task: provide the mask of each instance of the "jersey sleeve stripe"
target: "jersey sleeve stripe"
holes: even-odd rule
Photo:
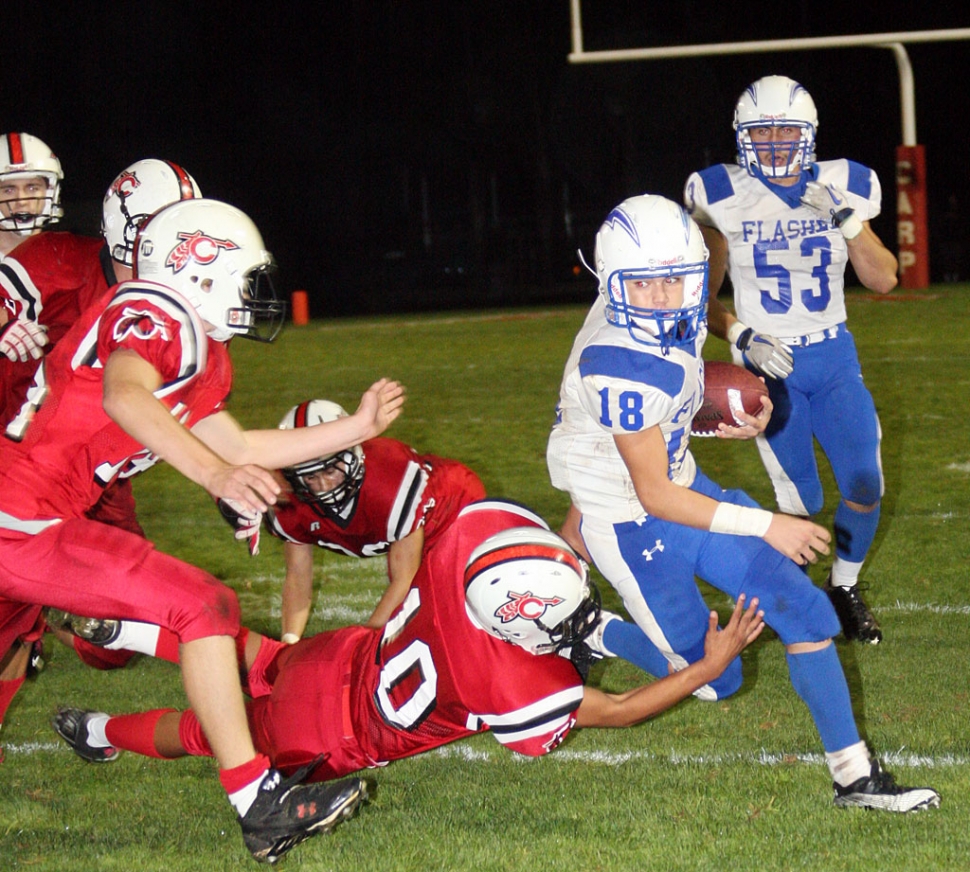
[[[555,734],[568,725],[572,719],[572,714],[568,713],[556,718],[533,724],[514,730],[492,730],[493,735],[501,744],[509,746],[531,739]]]
[[[404,474],[403,479],[388,517],[387,541],[397,541],[406,536],[412,531],[417,512],[428,480],[427,473],[416,463],[410,460]]]
[[[869,168],[861,164],[850,160],[848,162],[848,170],[847,191],[868,200],[871,194],[871,172]]]
[[[531,730],[543,725],[547,728],[550,723],[562,721],[574,712],[582,701],[584,691],[582,685],[576,685],[552,694],[515,711],[503,714],[479,714],[478,718],[497,734],[510,736],[523,730]],[[557,656],[555,655],[535,655],[539,656]]]
[[[721,163],[701,171],[699,175],[702,180],[709,205],[717,203],[733,196],[734,190],[726,166]]]
[[[296,544],[303,544],[298,540],[289,535],[286,531],[280,524],[274,512],[271,510],[264,516],[270,532],[282,540]]]
[[[645,354],[638,350],[609,345],[591,345],[585,348],[579,362],[580,375],[584,378],[592,376],[622,379],[661,390],[669,397],[676,397],[681,391],[684,384],[685,372],[681,365],[653,355]]]
[[[24,308],[23,317],[28,320],[37,321],[43,308],[42,298],[40,292],[31,280],[25,269],[13,258],[6,258],[0,265],[0,286],[10,299],[22,303]]]

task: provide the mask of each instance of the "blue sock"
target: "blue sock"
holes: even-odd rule
[[[633,664],[654,677],[660,678],[668,675],[669,662],[657,647],[635,623],[619,620],[613,620],[606,626],[603,637],[604,646],[611,652]]]
[[[786,654],[793,688],[809,709],[821,738],[825,751],[831,753],[847,747],[860,741],[847,684],[834,643],[830,643],[825,649],[799,654]]]
[[[880,506],[869,512],[859,512],[852,509],[842,499],[836,510],[834,520],[834,529],[836,541],[836,553],[838,557],[853,563],[863,563],[874,540],[880,517]]]

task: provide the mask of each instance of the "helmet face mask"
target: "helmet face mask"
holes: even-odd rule
[[[177,164],[157,159],[144,159],[136,162],[125,169],[112,182],[103,198],[101,231],[113,259],[128,266],[132,265],[137,235],[150,216],[163,207],[180,200],[201,198],[201,192],[194,179]]]
[[[523,648],[536,655],[550,654],[579,643],[594,630],[601,611],[598,590],[588,577],[586,565],[561,537],[545,529],[534,527],[518,527],[502,531],[488,538],[473,551],[467,562],[464,576],[467,614],[475,625],[492,636]]]
[[[767,76],[751,84],[740,97],[736,105],[733,125],[736,135],[737,161],[750,175],[770,179],[790,179],[799,177],[802,171],[810,168],[815,159],[815,144],[818,121],[817,111],[813,100],[807,90],[794,80],[780,76]],[[797,134],[797,138],[767,141],[754,131],[790,128]]]
[[[29,236],[51,224],[57,223],[63,214],[60,186],[63,176],[60,162],[47,145],[38,138],[26,133],[10,133],[0,136],[0,222],[0,230],[17,233],[24,236]],[[38,208],[31,210],[16,208],[11,204],[31,202]]]
[[[360,444],[336,453],[285,468],[281,471],[301,501],[311,505],[333,518],[344,518],[350,515],[364,480],[365,469],[364,456]],[[326,400],[317,399],[303,402],[289,410],[279,425],[279,429],[291,429],[331,422],[343,417],[347,417],[347,413],[339,404]]]
[[[179,292],[195,306],[206,325],[208,336],[223,343],[236,335],[268,342],[275,338],[284,323],[285,304],[279,300],[271,277],[275,264],[254,224],[243,212],[225,203],[200,198],[178,201],[159,210],[140,229],[136,242],[133,269],[135,277],[157,281]]]
[[[594,259],[601,292],[605,298],[607,319],[612,325],[627,330],[635,341],[641,344],[660,347],[665,355],[672,347],[692,347],[706,317],[708,253],[698,226],[678,204],[657,195],[643,195],[627,199],[613,209],[598,232]],[[662,282],[684,292],[678,305],[649,308],[631,301],[629,285]]]

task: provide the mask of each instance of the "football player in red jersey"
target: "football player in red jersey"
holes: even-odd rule
[[[133,281],[121,284],[86,311],[39,368],[25,405],[11,423],[21,438],[0,443],[0,650],[4,650],[34,622],[29,610],[41,604],[92,617],[123,617],[165,626],[178,634],[184,686],[221,767],[220,778],[239,817],[246,845],[257,859],[273,861],[303,839],[332,828],[366,796],[364,782],[354,778],[320,790],[284,780],[254,748],[247,726],[232,639],[240,629],[236,595],[206,572],[159,552],[141,536],[87,519],[84,514],[119,474],[144,470],[162,458],[217,498],[233,499],[246,511],[264,511],[275,502],[280,486],[261,464],[282,468],[377,436],[399,415],[404,388],[385,378],[367,390],[355,415],[326,425],[293,431],[243,431],[223,408],[233,380],[227,342],[235,335],[272,340],[284,316],[268,275],[274,264],[254,223],[239,210],[214,200],[192,199],[173,204],[154,214],[138,233]],[[316,813],[300,817],[311,805]]]
[[[0,231],[0,246],[8,236],[20,241],[15,254],[0,262],[0,311],[11,318],[0,336],[0,350],[6,339],[20,338],[0,356],[0,427],[5,427],[24,403],[42,354],[50,352],[86,310],[116,284],[131,279],[135,235],[149,215],[175,201],[202,196],[191,174],[170,161],[147,159],[131,164],[114,179],[105,194],[102,211],[102,237],[92,238],[66,232],[39,232],[60,217],[60,164],[45,144],[27,134],[7,134],[0,141],[0,188],[0,229],[10,222],[15,228]],[[40,656],[44,622],[39,622],[0,657],[0,723],[13,696],[24,681],[30,662]],[[136,514],[130,479],[120,478],[105,490],[86,516],[144,536]],[[132,656],[130,652],[107,653],[80,638],[59,634],[87,664],[101,668],[121,666]],[[5,204],[4,197],[42,182],[47,196]]]
[[[615,694],[585,686],[573,664],[556,653],[595,635],[600,624],[599,599],[582,559],[534,513],[512,502],[486,500],[467,505],[427,552],[405,598],[384,628],[349,627],[307,638],[289,647],[249,632],[242,661],[247,670],[249,722],[257,747],[285,772],[327,754],[312,776],[323,781],[420,753],[488,729],[501,744],[524,755],[539,756],[556,749],[573,727],[627,727],[661,712],[716,677],[764,628],[755,600],[745,609],[743,594],[723,632],[717,629],[717,614],[712,612],[705,656],[683,670],[625,693]],[[193,711],[162,710],[110,718],[102,713],[64,708],[55,716],[54,727],[85,760],[102,762],[116,758],[120,748],[156,757],[211,754]]]
[[[0,284],[8,267],[4,265],[7,255],[29,237],[39,234],[44,227],[57,222],[62,215],[60,189],[63,173],[59,160],[42,140],[27,133],[12,132],[0,136]],[[0,402],[20,368],[32,374],[49,340],[44,327],[29,319],[18,320],[18,307],[8,299],[0,286]],[[44,628],[43,621],[38,620],[21,639],[6,649],[0,649],[0,726],[9,703],[24,680],[31,662],[38,662],[40,639]]]
[[[38,138],[26,133],[13,132],[0,136],[0,276],[7,255],[29,237],[39,234],[44,227],[57,222],[63,214],[60,199],[60,186],[63,176],[60,162],[47,145]],[[18,309],[0,295],[0,360],[35,362],[42,354],[48,339],[43,326],[31,318],[18,319]],[[0,390],[7,374],[0,368]]]
[[[371,627],[382,627],[407,592],[424,553],[467,504],[485,497],[485,489],[477,475],[460,462],[432,455],[420,455],[411,447],[395,439],[380,437],[338,453],[282,470],[293,491],[267,512],[267,529],[285,541],[286,574],[282,598],[282,640],[291,644],[303,636],[312,603],[314,546],[318,546],[353,556],[371,557],[387,553],[389,586],[367,623]],[[339,404],[319,399],[304,402],[289,411],[279,426],[290,429],[336,420],[348,414]]]

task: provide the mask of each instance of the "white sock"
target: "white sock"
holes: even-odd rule
[[[268,773],[264,771],[259,777],[249,784],[237,791],[228,795],[228,799],[240,817],[244,817],[257,797],[259,788]]]
[[[831,574],[831,582],[832,586],[845,587],[851,587],[857,584],[863,563],[850,562],[838,557],[836,557],[833,563]]]
[[[151,656],[155,656],[160,629],[157,625],[125,620],[121,622],[119,635],[117,639],[102,647],[112,650],[128,650],[133,651]]]
[[[106,725],[110,718],[107,714],[98,714],[91,717],[87,723],[88,743],[93,747],[104,748],[113,746],[108,740],[105,733]]]
[[[868,750],[863,740],[833,753],[826,753],[826,761],[833,780],[841,786],[846,787],[859,779],[868,777],[871,772],[871,763]]]

